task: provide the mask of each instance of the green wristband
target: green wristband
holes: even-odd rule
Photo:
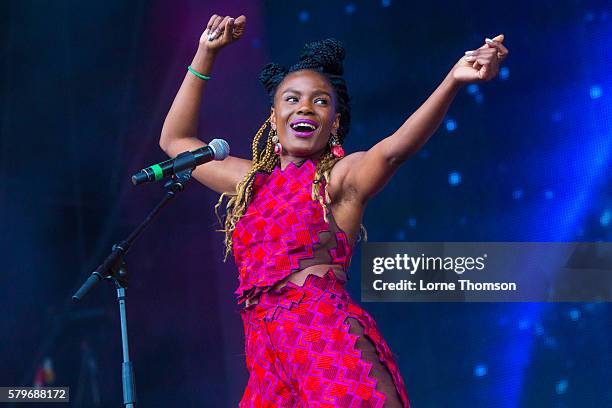
[[[193,69],[191,66],[188,66],[188,71],[195,75],[196,76],[203,80],[207,80],[211,79],[211,77],[206,75],[201,74]]]

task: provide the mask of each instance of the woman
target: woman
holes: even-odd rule
[[[200,166],[192,173],[197,180],[223,195],[230,195],[225,222],[225,242],[228,253],[233,250],[239,272],[240,285],[236,293],[246,306],[241,312],[244,325],[246,359],[250,377],[239,406],[342,406],[405,407],[409,405],[404,383],[389,347],[382,338],[372,317],[351,299],[344,287],[353,246],[359,234],[363,213],[368,200],[386,184],[401,164],[417,151],[439,126],[453,98],[464,83],[488,81],[497,75],[499,63],[508,53],[500,36],[461,58],[426,102],[393,134],[366,151],[345,156],[341,144],[349,130],[350,118],[349,95],[341,73],[344,50],[339,42],[331,39],[307,44],[299,62],[288,69],[269,63],[259,76],[272,101],[270,116],[254,137],[252,161],[233,157]],[[246,18],[213,15],[200,39],[198,50],[165,121],[159,145],[170,156],[205,145],[195,137],[201,98],[218,51],[243,36]]]

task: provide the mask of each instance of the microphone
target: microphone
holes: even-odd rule
[[[198,149],[181,153],[174,158],[145,168],[132,176],[131,180],[134,185],[138,185],[147,182],[154,182],[188,169],[194,169],[195,167],[213,160],[224,160],[229,154],[229,145],[224,139],[213,139],[208,145]]]

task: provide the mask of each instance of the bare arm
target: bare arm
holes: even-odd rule
[[[188,71],[167,115],[161,133],[159,144],[164,152],[173,157],[184,151],[197,149],[207,144],[197,138],[199,110],[207,81],[200,78]],[[218,51],[224,46],[237,39],[242,35],[246,18],[242,16],[238,17],[235,22],[229,17],[224,17],[213,15],[210,20],[200,40],[199,46],[191,64],[192,69],[202,74],[210,75]],[[221,193],[225,192],[234,193],[237,185],[251,167],[251,161],[230,156],[222,161],[213,161],[197,167],[192,174],[198,181],[217,192]],[[208,40],[208,35],[217,32],[218,37],[213,41]]]
[[[441,123],[452,101],[463,84],[471,82],[482,82],[494,78],[497,74],[500,62],[508,53],[507,49],[498,41],[491,43],[487,42],[484,46],[461,58],[432,94],[404,123],[400,128],[391,135],[378,143],[366,152],[359,152],[349,156],[338,164],[341,181],[342,191],[348,191],[352,193],[352,197],[363,203],[379,191],[391,178],[399,166],[421,148],[433,134]]]

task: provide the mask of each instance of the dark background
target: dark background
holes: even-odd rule
[[[160,185],[131,186],[130,174],[165,157],[157,145],[162,123],[195,50],[199,36],[212,13],[248,16],[246,38],[224,50],[216,62],[202,107],[200,135],[205,141],[219,136],[229,141],[233,154],[248,158],[250,141],[270,109],[256,75],[269,60],[291,66],[305,42],[334,36],[346,44],[345,72],[351,94],[353,123],[345,144],[347,152],[366,149],[395,130],[430,94],[465,50],[478,48],[485,38],[504,32],[511,54],[495,81],[462,89],[438,132],[369,205],[364,221],[371,241],[610,241],[612,237],[611,16],[611,1],[467,2],[334,1],[318,2],[264,1],[2,1],[0,19],[0,250],[5,261],[0,276],[0,386],[30,385],[44,358],[51,358],[56,385],[71,386],[72,406],[94,407],[91,388],[98,384],[104,408],[121,404],[121,355],[118,314],[113,287],[103,284],[77,307],[69,297],[109,251],[110,247],[133,229],[162,194]],[[611,407],[611,309],[608,303],[554,304],[434,304],[368,303],[363,306],[374,316],[397,358],[414,407]],[[140,405],[149,407],[184,406],[236,406],[246,385],[242,325],[233,293],[238,279],[232,262],[222,263],[223,246],[213,210],[217,195],[194,183],[158,219],[128,256],[132,282],[128,294],[129,331]],[[359,248],[351,267],[350,293],[359,300]],[[92,377],[91,361],[99,368]]]

